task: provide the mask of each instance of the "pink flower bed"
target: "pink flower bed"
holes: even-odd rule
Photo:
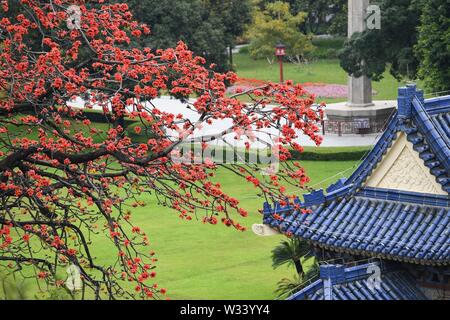
[[[348,96],[348,86],[346,85],[332,84],[305,84],[303,87],[306,91],[317,96],[317,97],[330,98],[344,98]]]
[[[346,98],[348,95],[348,85],[333,84],[319,83],[314,83],[308,82],[302,84],[304,89],[309,93],[321,98]],[[227,92],[230,94],[235,94],[238,90],[245,91],[249,90],[256,87],[261,86],[265,84],[265,82],[260,80],[247,78],[240,78],[235,85],[228,88]],[[376,94],[375,90],[373,94]]]

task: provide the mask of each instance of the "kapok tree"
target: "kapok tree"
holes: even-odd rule
[[[319,144],[318,127],[321,110],[312,109],[314,97],[307,94],[300,85],[273,83],[231,96],[226,93],[227,84],[236,81],[236,74],[214,72],[214,66],[205,66],[203,58],[194,56],[182,42],[172,49],[133,48],[133,38],[150,36],[149,28],[133,20],[126,4],[106,4],[103,0],[79,1],[53,0],[2,0],[0,12],[0,202],[0,263],[14,272],[31,268],[36,272],[30,273],[50,286],[63,286],[65,279],[60,276],[69,266],[78,268],[83,282],[83,298],[161,298],[166,292],[154,283],[156,257],[148,246],[149,240],[144,231],[132,223],[133,208],[142,205],[142,196],[153,194],[159,202],[176,210],[181,218],[189,221],[201,209],[204,223],[216,224],[220,221],[239,230],[246,230],[235,218],[248,215],[236,199],[224,193],[214,179],[214,172],[221,166],[253,185],[262,197],[289,202],[294,198],[286,193],[286,185],[303,187],[309,180],[298,163],[287,162],[291,148],[303,150],[294,140],[303,133]],[[247,148],[256,139],[251,132],[277,129],[279,136],[271,148],[284,164],[277,173],[261,176],[258,164],[241,163],[221,165],[210,161],[174,161],[172,156],[180,145],[187,142],[206,144],[204,137],[193,134],[196,130],[217,120],[232,120],[227,131],[237,138],[248,138]],[[172,113],[158,108],[153,100],[162,94],[172,95],[180,99],[195,98],[187,107],[198,114],[198,120],[193,121],[174,109]],[[108,265],[99,265],[91,252],[99,236],[109,237],[115,250]],[[149,132],[147,141],[135,142],[125,128],[125,118],[140,123],[134,128],[137,133]],[[98,108],[107,123],[107,129],[98,128],[88,117],[91,108]],[[79,97],[84,98],[84,108],[77,108],[70,102]],[[221,140],[224,131],[207,138]],[[78,11],[70,5],[77,5],[80,10],[80,19],[72,14]],[[182,156],[195,158],[196,154],[188,152]]]

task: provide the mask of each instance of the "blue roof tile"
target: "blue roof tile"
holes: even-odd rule
[[[399,89],[399,112],[393,115],[380,139],[351,176],[347,179],[342,179],[327,188],[327,194],[322,189],[305,196],[303,203],[296,199],[296,204],[312,210],[311,214],[292,212],[292,207],[282,207],[276,202],[273,209],[268,203],[264,205],[264,223],[291,235],[306,239],[316,245],[334,250],[432,265],[450,265],[450,96],[423,100],[423,94],[413,86]],[[396,139],[399,131],[405,132],[414,149],[436,180],[449,195],[445,196],[376,188],[363,187],[364,183],[371,174]],[[282,219],[274,219],[280,215]]]
[[[289,233],[309,241],[315,245],[337,251],[346,251],[363,255],[389,258],[430,265],[450,265],[450,206],[443,208],[356,196],[349,199],[335,200],[331,203],[322,205],[310,214],[304,214],[297,212],[279,214],[280,220],[274,217],[275,211],[266,216],[265,223],[275,228],[279,228],[281,232]]]
[[[427,298],[417,286],[416,282],[406,270],[395,268],[386,268],[380,265],[380,263],[373,262],[358,266],[350,267],[345,267],[341,265],[322,265],[321,267],[319,279],[288,298],[287,300],[427,300]],[[372,268],[376,266],[380,269],[380,281],[379,285],[373,285],[373,282],[369,279],[373,273]]]

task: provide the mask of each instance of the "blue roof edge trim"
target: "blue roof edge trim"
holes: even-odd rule
[[[321,288],[322,288],[323,284],[323,280],[321,279],[319,279],[298,292],[292,295],[285,300],[302,300],[306,298],[306,296],[315,292]]]
[[[450,172],[450,143],[446,140],[448,140],[447,134],[435,126],[430,116],[422,103],[419,99],[415,98],[412,103],[413,109],[413,118],[414,124],[418,127],[419,131],[423,134],[427,142],[437,156],[440,161],[444,166],[447,171]]]
[[[356,195],[357,196],[382,200],[394,201],[407,202],[427,206],[446,207],[450,207],[450,196],[430,194],[419,193],[406,191],[387,189],[367,187],[364,187],[357,192]]]
[[[388,124],[386,129],[374,147],[362,161],[361,163],[355,171],[346,181],[346,185],[353,184],[353,191],[360,187],[382,159],[384,155],[393,142],[397,137],[397,133],[399,130],[399,122],[398,113],[394,112]]]
[[[325,195],[323,189],[318,190],[313,192],[309,194],[304,194],[304,203],[298,197],[294,200],[294,204],[301,208],[307,208],[333,201],[348,194],[348,191],[354,186],[351,184],[342,187],[331,192]],[[274,202],[273,208],[267,201],[263,205],[263,216],[270,216],[274,214],[280,214],[293,211],[296,208],[288,204],[286,206],[282,206],[279,202]],[[289,201],[286,202],[289,203]]]
[[[431,110],[448,111],[450,112],[450,95],[425,100],[424,95],[422,90],[418,90],[415,84],[410,84],[405,87],[399,87],[398,110],[392,114],[384,132],[374,147],[366,156],[358,167],[348,179],[340,179],[336,183],[329,186],[326,190],[328,194],[324,193],[323,188],[304,195],[304,203],[296,198],[296,204],[303,208],[313,207],[328,202],[332,201],[340,197],[349,196],[356,194],[376,167],[392,144],[397,138],[397,132],[402,131],[409,135],[411,132],[418,131],[405,124],[412,120],[414,125],[427,137],[427,133],[431,133],[431,138],[426,139],[436,155],[447,171],[450,172],[450,148],[442,137],[443,133],[439,133],[437,128],[434,126],[429,114]],[[448,207],[448,199],[440,198],[435,199],[432,195],[426,199],[420,199],[412,194],[409,202],[436,205],[435,201]],[[275,201],[273,211],[269,203],[264,204],[265,214],[282,213],[293,210],[290,206],[282,207]],[[407,199],[408,194],[403,193],[398,198]],[[389,195],[395,198],[397,195]]]
[[[345,284],[368,279],[373,273],[372,267],[378,268],[383,274],[398,271],[394,269],[390,270],[390,268],[385,268],[385,265],[378,262],[370,262],[365,264],[349,267],[342,265],[334,265],[328,264],[320,266],[320,278],[296,293],[293,294],[285,300],[303,300],[310,296],[312,296],[320,290],[323,289],[324,293],[323,294],[324,298],[327,299],[325,292],[328,284],[331,293],[333,290],[333,286],[336,285]],[[422,292],[417,291],[419,289],[413,288],[408,288],[408,291],[402,292],[403,296],[398,297],[404,299],[410,299],[414,298],[419,299],[427,299]],[[375,291],[373,297],[384,298],[388,298],[390,297]],[[394,288],[380,288],[381,292],[386,290],[390,291]],[[389,283],[395,286],[396,284]],[[417,292],[412,292],[416,290]]]
[[[445,112],[450,112],[450,95],[439,97],[427,99],[423,102],[425,102],[425,107],[427,111],[430,115],[432,115]]]

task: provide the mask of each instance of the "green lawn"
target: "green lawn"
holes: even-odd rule
[[[292,80],[296,83],[315,82],[334,84],[346,84],[348,78],[346,72],[341,68],[337,59],[329,59],[327,60],[318,60],[305,65],[297,65],[290,63],[284,63],[284,76],[286,80]],[[256,79],[275,82],[279,81],[279,68],[278,63],[271,65],[265,60],[255,60],[245,53],[239,53],[234,56],[234,61],[237,73],[240,77]],[[386,72],[383,80],[379,82],[373,82],[373,87],[377,93],[374,97],[375,100],[395,100],[397,97],[397,88],[405,83],[400,83],[387,72]],[[346,101],[346,99],[324,99],[328,103]]]
[[[243,233],[221,226],[204,225],[198,220],[187,222],[180,220],[176,212],[157,205],[154,197],[150,195],[142,195],[148,206],[134,209],[134,222],[142,228],[149,236],[152,250],[156,251],[159,260],[157,270],[157,282],[168,290],[168,296],[172,299],[273,299],[277,281],[285,277],[293,277],[295,271],[291,268],[284,267],[274,271],[271,266],[271,251],[284,236],[258,237],[251,232],[252,223],[261,223],[262,218],[257,211],[263,206],[263,201],[255,196],[255,190],[252,185],[237,178],[227,170],[223,169],[218,172],[216,180],[221,183],[225,191],[240,200],[243,207],[249,210],[249,217],[240,219],[241,223],[248,227],[249,231]],[[316,188],[325,187],[343,176],[337,173],[346,171],[345,175],[349,176],[358,161],[301,161],[312,180],[310,184]],[[111,250],[111,245],[107,236],[94,236],[93,252],[99,264],[108,265],[114,260],[117,253]],[[360,151],[366,148],[306,148],[306,152],[330,153]],[[33,298],[37,288],[35,282],[29,282],[27,288],[27,298]],[[106,130],[108,125],[95,123],[96,127]],[[29,132],[29,136],[34,138],[34,132]]]
[[[270,250],[281,240],[283,236],[259,237],[253,234],[251,230],[242,233],[222,226],[203,225],[200,221],[185,222],[179,219],[175,212],[152,203],[153,197],[147,197],[148,207],[134,209],[134,221],[149,234],[152,249],[158,253],[157,282],[168,289],[168,296],[172,299],[273,299],[277,281],[284,277],[293,277],[294,269],[282,268],[274,271],[271,266]],[[241,200],[243,206],[250,211],[249,217],[239,220],[250,229],[253,223],[261,223],[261,217],[257,211],[262,207],[262,200],[255,197],[254,188],[247,183],[239,180],[225,170],[221,170],[217,177],[226,191]],[[334,162],[316,162],[306,161],[302,163],[307,168],[313,184],[354,166],[355,162],[350,161]],[[100,238],[96,246],[97,257],[106,264],[110,260],[109,242]],[[325,186],[334,181],[328,181],[321,185]]]
[[[156,251],[158,259],[156,281],[163,287],[168,288],[168,296],[172,299],[273,299],[277,281],[284,277],[292,278],[295,272],[293,268],[283,267],[274,271],[271,266],[271,251],[284,236],[261,237],[254,235],[251,230],[252,223],[261,223],[261,215],[256,211],[262,207],[263,201],[255,196],[255,189],[249,184],[238,179],[222,168],[216,178],[229,194],[241,200],[242,206],[250,210],[249,217],[240,219],[241,223],[250,228],[249,232],[239,232],[221,225],[213,226],[204,224],[195,220],[186,222],[179,219],[177,213],[167,208],[158,206],[153,196],[143,196],[148,206],[134,209],[133,221],[149,234],[151,250]],[[314,161],[302,161],[312,180],[311,184],[316,184],[345,170],[353,168],[357,162],[351,161],[325,162]],[[100,265],[109,265],[114,259],[115,251],[111,250],[111,244],[107,236],[94,236],[93,254]],[[26,298],[33,298],[37,288],[35,281],[26,281]],[[340,175],[331,180],[324,182],[316,187],[324,187],[338,179]],[[65,276],[63,269],[61,275]]]
[[[149,236],[152,250],[156,251],[159,261],[157,269],[157,280],[160,285],[168,289],[168,296],[173,299],[273,299],[277,281],[285,277],[293,278],[294,270],[286,267],[274,271],[271,266],[271,251],[284,236],[258,237],[251,232],[252,223],[261,223],[262,218],[257,211],[262,207],[263,201],[255,196],[255,190],[252,185],[238,178],[225,169],[220,169],[215,179],[222,184],[224,190],[241,201],[243,207],[249,210],[249,217],[240,219],[241,223],[248,227],[249,231],[243,233],[220,225],[215,226],[205,225],[197,220],[186,222],[179,219],[177,213],[165,207],[158,206],[153,195],[142,195],[147,206],[134,209],[134,222],[142,228]],[[349,175],[357,163],[356,161],[301,161],[312,180],[310,184],[316,188],[325,187],[341,177],[338,173],[346,170],[345,175]],[[94,236],[93,253],[100,265],[109,265],[114,261],[116,253],[112,249],[108,236]],[[321,153],[362,152],[365,148],[309,148],[304,151]],[[33,298],[37,288],[34,281],[26,285],[28,298]],[[106,130],[108,125],[95,123],[96,128]],[[34,137],[34,132],[29,132],[29,138]],[[64,269],[61,276],[65,277]]]

